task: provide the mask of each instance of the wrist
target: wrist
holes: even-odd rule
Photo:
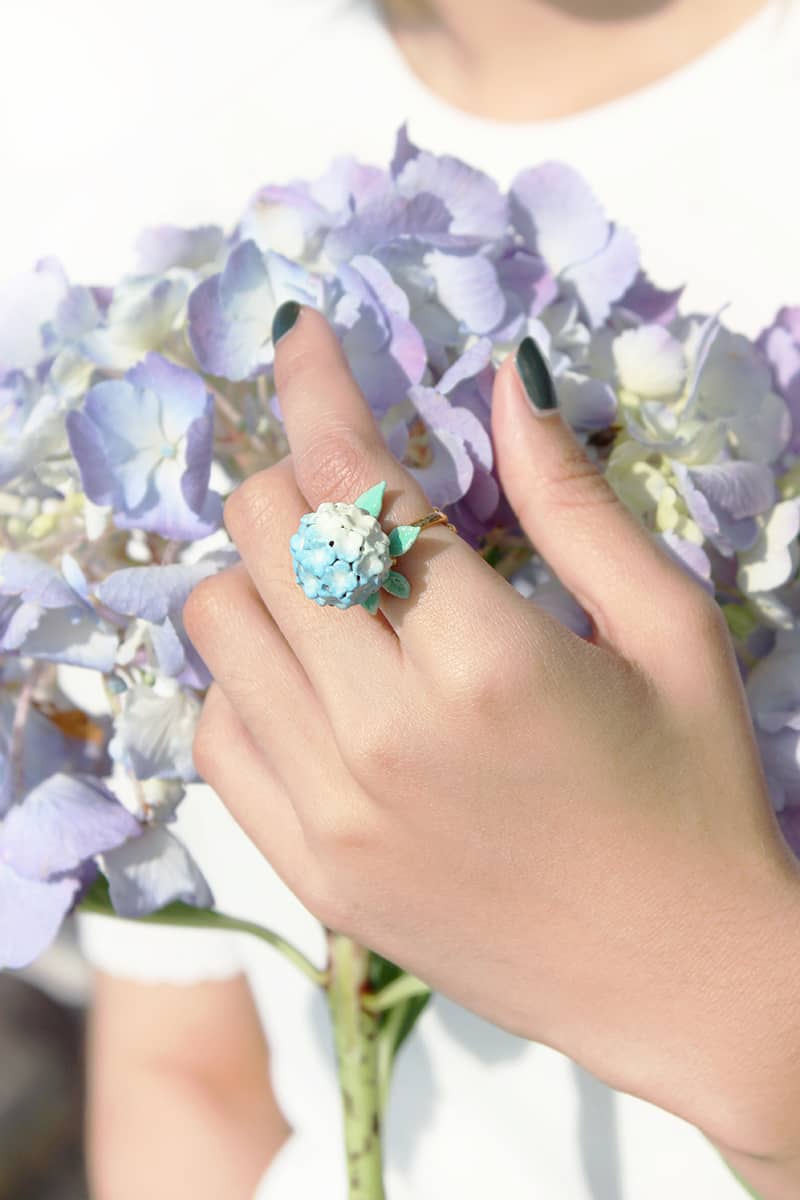
[[[696,1115],[688,1116],[748,1181],[755,1176],[793,1178],[798,1195],[800,1178],[800,869],[793,858],[768,873],[763,890],[756,886],[748,897],[751,919],[731,928],[731,936],[721,947],[722,960],[728,963],[717,984],[716,1009],[709,1020],[710,1068],[699,1091]]]
[[[740,1153],[715,1143],[716,1149],[746,1188],[757,1200],[795,1200],[800,1192],[800,1156],[778,1158],[760,1157]]]

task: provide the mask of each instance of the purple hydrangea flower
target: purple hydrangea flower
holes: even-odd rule
[[[203,281],[190,295],[188,313],[188,334],[194,353],[203,371],[235,381],[252,378],[268,369],[274,359],[271,331],[273,317],[280,304],[290,299],[317,307],[322,303],[322,281],[296,263],[273,251],[262,252],[252,239],[239,244],[232,252],[222,272]]]
[[[406,198],[391,191],[370,201],[343,224],[331,230],[325,238],[324,253],[333,264],[342,264],[357,255],[373,255],[385,260],[389,250],[404,252],[421,248],[468,249],[474,245],[474,239],[450,233],[451,215],[445,203],[438,197],[425,193]]]
[[[534,337],[550,367],[562,413],[571,426],[578,431],[592,431],[608,428],[614,421],[617,410],[617,398],[614,390],[605,379],[595,377],[590,356],[592,348],[590,332],[579,318],[577,305],[572,301],[561,301],[551,305],[541,313],[539,318],[527,321],[527,332]]]
[[[37,263],[33,271],[24,272],[0,283],[0,376],[13,370],[35,367],[47,356],[45,340],[48,324],[53,321],[60,305],[68,293],[69,285],[62,266],[56,258],[44,258]]]
[[[141,825],[95,780],[57,773],[36,786],[21,803],[13,806],[0,824],[0,911],[4,912],[0,927],[0,967],[22,967],[34,960],[51,941],[64,917],[96,875],[93,857],[141,834]]]
[[[105,380],[90,389],[82,410],[70,413],[67,419],[68,434],[86,493],[95,504],[111,506],[117,526],[148,530],[176,540],[198,539],[214,531],[221,522],[221,496],[208,488],[213,451],[213,399],[199,376],[153,352],[121,380]]]
[[[718,422],[729,438],[734,437],[739,457],[762,463],[773,463],[781,457],[791,438],[791,419],[784,399],[773,392],[771,372],[762,355],[750,340],[721,326],[711,345],[698,380],[698,408],[704,419]]]
[[[512,183],[510,198],[512,218],[528,249],[541,255],[554,275],[577,294],[590,326],[595,329],[609,317],[611,305],[628,291],[639,273],[639,258],[635,241],[629,232],[609,222],[586,182],[576,171],[559,163],[547,164],[520,172]]]
[[[16,802],[50,776],[59,772],[98,776],[106,775],[112,765],[106,752],[104,735],[109,722],[103,717],[95,717],[92,726],[94,737],[68,736],[58,724],[66,707],[54,708],[51,720],[32,704],[26,713],[23,728],[15,730],[15,717],[18,712],[19,695],[8,677],[10,673],[6,668],[3,680],[4,690],[0,695],[0,817]],[[21,736],[21,744],[15,746],[15,731],[17,737]]]
[[[17,552],[8,552],[0,558],[0,650],[39,659],[108,671],[113,665],[118,643],[118,633],[101,618],[89,602],[82,572],[75,561],[65,556],[61,572],[33,555]]]
[[[183,624],[182,611],[192,589],[201,581],[235,560],[235,554],[231,553],[208,556],[196,563],[124,568],[109,575],[97,588],[98,599],[115,613],[138,619],[139,627],[131,630],[131,656],[145,655],[148,662],[152,656],[154,663],[163,674],[189,686],[201,689],[209,686],[210,676],[205,665],[189,639]]]
[[[787,449],[794,454],[800,453],[800,306],[791,308],[787,307],[779,311],[773,324],[761,334],[758,344],[765,355],[772,369],[774,385],[778,393],[785,400],[791,415],[792,431]]]
[[[192,756],[193,737],[202,706],[194,691],[179,687],[174,680],[163,680],[155,687],[140,683],[126,690],[121,696],[119,712],[114,721],[114,735],[109,746],[110,753],[115,761],[124,765],[136,779],[179,779],[186,782],[198,779]]]
[[[43,389],[41,384],[20,371],[13,371],[0,378],[0,487],[4,487],[13,481],[25,477],[27,482],[43,465],[50,456],[66,449],[66,437],[63,406],[56,395]]]
[[[786,583],[793,577],[800,561],[800,497],[778,502],[769,513],[759,519],[758,534],[753,544],[738,553],[737,583],[744,594],[773,591]]]
[[[342,155],[335,158],[322,176],[314,181],[295,180],[287,184],[263,186],[253,195],[237,227],[235,240],[242,242],[251,239],[264,251],[274,251],[296,260],[304,260],[318,256],[326,233],[349,219],[352,214],[391,190],[391,181],[388,172],[380,168],[360,163],[351,156]]]
[[[390,273],[377,259],[358,255],[351,263],[340,268],[337,277],[343,290],[333,309],[332,319],[355,378],[377,416],[403,398],[410,387],[420,382],[425,368],[427,355],[423,337],[409,318],[409,301],[404,291],[394,282]]]
[[[183,318],[190,285],[184,273],[163,275],[126,276],[117,286],[104,305],[99,323],[74,341],[73,352],[87,362],[112,372],[123,372],[136,365],[150,351],[163,350],[168,352],[171,342],[176,340],[175,332]]]
[[[521,247],[509,245],[495,261],[498,283],[502,290],[506,305],[505,322],[493,332],[493,337],[501,343],[518,343],[526,333],[528,321],[537,318],[546,308],[554,303],[558,296],[558,284],[541,256]]]
[[[647,324],[661,324],[668,325],[677,317],[679,301],[685,289],[681,287],[670,290],[659,289],[641,270],[629,288],[619,300],[617,306],[620,311],[634,317],[637,321]]]
[[[410,427],[404,422],[390,432],[389,443],[396,455],[402,458],[434,505],[447,509],[462,535],[477,547],[482,536],[495,525],[501,490],[494,471],[494,458],[490,432],[490,407],[494,368],[491,362],[491,341],[482,338],[454,362],[435,387],[417,386],[407,390],[415,414]]]
[[[451,234],[473,239],[476,244],[496,241],[504,237],[509,225],[509,207],[507,198],[489,175],[450,155],[437,155],[422,150],[411,142],[404,124],[398,134],[391,167],[396,193],[410,199],[421,195],[437,197],[445,206],[450,216],[449,230]]]
[[[199,908],[213,907],[214,899],[211,890],[202,873],[183,844],[159,823],[145,828],[139,837],[127,841],[99,856],[100,867],[108,881],[112,906],[121,917],[136,918],[146,916],[178,900]]]
[[[671,462],[672,469],[691,514],[701,529],[722,554],[731,555],[739,550],[749,549],[758,538],[759,528],[755,518],[771,509],[777,500],[776,488],[773,473],[765,463],[731,460],[705,466],[689,467],[678,461]]]
[[[217,225],[206,225],[188,229],[169,225],[145,228],[136,239],[135,247],[137,252],[139,271],[145,275],[159,275],[173,268],[196,270],[216,261],[224,246],[224,231]]]
[[[790,806],[800,811],[800,643],[796,632],[779,635],[772,651],[752,668],[747,678],[746,689],[751,713],[774,806],[780,812]],[[800,838],[794,844],[794,849],[800,853]]]

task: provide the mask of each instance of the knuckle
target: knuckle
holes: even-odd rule
[[[398,736],[398,722],[374,714],[369,720],[360,724],[345,737],[342,749],[342,756],[346,766],[356,780],[371,784],[404,771],[407,764],[407,735]]]
[[[195,585],[184,604],[182,616],[184,625],[189,636],[193,642],[201,641],[221,620],[222,596],[224,589],[223,574],[208,577]]]
[[[666,646],[679,644],[686,648],[686,653],[665,655],[664,659],[662,680],[677,685],[683,706],[688,705],[692,712],[707,712],[719,707],[720,690],[738,673],[735,653],[723,612],[712,596],[695,584],[690,584],[669,607],[670,617],[664,629]]]
[[[226,528],[235,542],[243,532],[253,528],[258,529],[270,525],[275,511],[275,506],[271,489],[268,485],[268,470],[263,470],[256,473],[240,483],[225,501],[223,517]]]
[[[356,860],[372,849],[373,840],[363,814],[357,813],[352,809],[330,808],[326,814],[316,822],[314,829],[307,832],[307,839],[319,860],[329,863],[337,863],[342,867],[352,860]]]
[[[295,457],[295,468],[298,484],[302,492],[313,501],[324,499],[335,501],[351,499],[363,491],[370,457],[370,449],[360,435],[349,429],[342,428],[313,439]]]
[[[505,707],[516,683],[523,677],[528,681],[528,655],[520,655],[518,647],[515,654],[464,655],[447,663],[441,682],[445,703],[449,710],[462,710],[485,713],[495,712]],[[502,670],[497,664],[502,663]]]
[[[217,726],[213,716],[213,704],[207,697],[195,729],[192,744],[192,759],[197,773],[205,780],[209,782],[214,773],[214,768],[218,758],[220,747]]]
[[[597,467],[585,454],[580,445],[568,449],[560,460],[557,469],[539,479],[535,490],[563,508],[573,508],[594,507],[598,505],[615,505],[621,502]]]
[[[723,612],[714,598],[698,585],[690,584],[691,590],[687,592],[673,611],[684,637],[688,637],[700,649],[704,646],[714,646],[722,641],[727,641],[727,627]]]

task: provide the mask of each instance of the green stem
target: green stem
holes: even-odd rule
[[[387,1106],[396,1052],[405,1017],[405,1011],[404,1006],[400,1005],[389,1012],[381,1028],[379,1037],[377,1065],[379,1096],[379,1106],[381,1114],[385,1112]]]
[[[310,979],[316,986],[326,986],[327,973],[318,969],[297,948],[277,934],[257,924],[208,909],[198,908],[179,902],[175,902],[154,913],[137,919],[150,923],[191,927],[223,929],[249,934],[267,943],[280,952]],[[103,880],[99,885],[95,885],[84,898],[80,905],[81,911],[116,917]]]
[[[386,1012],[410,998],[429,995],[431,988],[413,975],[403,974],[376,993],[368,993],[363,996],[362,1003],[367,1012],[378,1014]]]
[[[350,1200],[385,1200],[382,1174],[381,1111],[378,1077],[378,1016],[366,1011],[363,1002],[367,987],[370,952],[342,935],[329,931],[329,962],[328,1003],[332,1016],[342,1098]]]

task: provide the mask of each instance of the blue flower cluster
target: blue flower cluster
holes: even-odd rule
[[[417,147],[402,127],[388,168],[337,157],[321,178],[268,184],[251,197],[233,229],[154,227],[140,235],[134,270],[108,287],[75,285],[52,257],[0,288],[0,886],[0,966],[21,966],[36,957],[100,872],[118,912],[137,917],[176,899],[206,906],[211,891],[170,825],[193,772],[190,743],[209,673],[187,636],[180,613],[192,587],[236,557],[221,525],[221,499],[254,468],[282,458],[286,445],[273,369],[272,316],[288,298],[316,307],[328,317],[391,449],[469,542],[580,636],[588,633],[586,615],[522,539],[496,473],[491,435],[491,394],[496,369],[526,334],[534,337],[549,362],[562,410],[624,503],[722,605],[735,641],[775,809],[790,843],[800,852],[800,308],[783,308],[755,342],[725,327],[719,318],[680,312],[681,291],[662,291],[644,275],[632,234],[610,220],[582,177],[558,162],[522,168],[506,190],[466,162]],[[372,508],[328,505],[304,518],[292,542],[298,584],[320,605],[370,604],[380,586],[403,595],[408,582],[390,568],[395,554]],[[75,666],[98,682],[95,696],[74,691]]]
[[[392,558],[389,548],[389,538],[375,518],[354,504],[324,502],[315,512],[306,514],[301,519],[298,531],[289,539],[296,579],[308,597],[321,606],[330,605],[343,609],[362,602],[379,590],[389,575]]]

